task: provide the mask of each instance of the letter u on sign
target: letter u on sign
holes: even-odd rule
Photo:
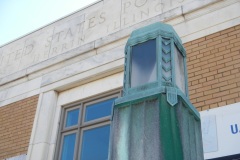
[[[231,130],[232,134],[237,134],[239,132],[238,127],[238,125],[236,123],[235,125],[231,125]]]

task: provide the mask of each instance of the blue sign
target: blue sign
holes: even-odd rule
[[[204,156],[205,160],[240,160],[240,103],[236,103],[227,106],[216,108],[201,112],[202,124],[202,130],[204,149]]]
[[[237,155],[233,155],[222,157],[211,159],[207,159],[210,160],[240,160],[240,154],[235,154]]]

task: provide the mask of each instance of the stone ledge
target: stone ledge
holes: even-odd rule
[[[100,66],[123,58],[124,56],[123,50],[124,46],[120,46],[110,51],[88,58],[84,60],[65,67],[64,67],[52,72],[45,75],[44,75],[41,83],[41,87],[45,86],[50,84],[61,80],[78,74],[84,72],[85,72],[94,68],[96,68]]]
[[[189,13],[193,11],[197,10],[213,3],[224,1],[225,0],[203,0],[199,1],[193,1],[189,3],[186,3],[188,4],[182,6],[182,13],[184,14]],[[202,7],[199,7],[200,6]]]
[[[65,60],[73,58],[78,55],[83,54],[90,51],[94,49],[94,42],[91,42],[84,45],[73,49],[62,54],[58,56],[53,57],[44,61],[29,67],[25,69],[19,71],[7,76],[0,79],[0,86],[15,80],[21,78],[28,76],[30,74],[43,69],[51,66],[61,62]]]

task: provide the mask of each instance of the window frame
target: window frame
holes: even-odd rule
[[[82,152],[81,148],[82,149],[83,136],[83,132],[86,130],[92,129],[108,125],[112,125],[111,124],[110,120],[109,122],[105,122],[92,125],[85,127],[83,127],[80,131],[80,138],[77,140],[79,141],[78,148],[78,153],[79,151],[77,158],[79,160],[80,160]]]
[[[85,122],[84,123],[85,118],[86,108],[89,105],[104,101],[115,97],[117,98],[121,96],[121,91],[122,90],[119,89],[112,91],[93,96],[80,100],[76,102],[61,106],[61,111],[58,124],[58,130],[55,149],[54,156],[54,160],[60,160],[62,152],[63,144],[63,139],[64,135],[67,135],[72,133],[76,133],[76,140],[74,154],[74,160],[76,159],[78,160],[81,156],[81,151],[83,132],[84,130],[91,129],[99,127],[106,125],[111,125],[111,119],[112,113],[108,116],[103,117]],[[64,126],[66,125],[67,113],[68,111],[76,109],[76,107],[80,109],[79,113],[78,124],[73,126],[67,127]]]
[[[160,35],[155,35],[153,36],[148,36],[144,38],[141,42],[137,39],[132,40],[132,42],[127,45],[125,49],[125,56],[126,54],[125,62],[127,65],[124,70],[126,71],[124,71],[126,74],[124,78],[124,95],[132,95],[136,93],[137,92],[143,92],[146,90],[155,88],[161,86],[161,75],[162,77],[160,70],[161,72],[161,64],[157,62],[160,62],[162,58],[161,51],[161,45],[162,39]],[[140,43],[144,43],[150,40],[156,40],[156,69],[157,75],[156,80],[145,84],[133,87],[131,85],[131,79],[132,71],[131,64],[132,48],[136,45]]]
[[[100,123],[101,121],[105,121],[109,119],[110,117],[111,119],[111,115],[109,116],[107,116],[99,118],[85,122],[86,112],[86,110],[87,106],[101,102],[106,100],[111,99],[115,97],[117,98],[116,95],[109,95],[111,96],[104,97],[93,101],[87,102],[84,104],[83,108],[83,112],[82,121],[81,121],[83,126],[85,125],[87,125],[85,126],[90,125],[94,123]]]
[[[61,144],[63,144],[63,140],[65,135],[69,135],[75,133],[76,133],[76,141],[74,149],[75,147],[78,148],[78,143],[77,142],[79,141],[78,136],[79,138],[79,134],[77,130],[70,130],[72,131],[63,132],[61,135],[60,139],[59,154],[61,154],[57,156],[59,157],[58,160],[61,156],[62,150],[63,149],[63,145]],[[74,155],[73,156],[75,160],[77,157],[76,158],[77,154],[76,149],[74,151]]]
[[[139,42],[135,44],[130,47],[129,60],[129,81],[128,79],[129,87],[130,89],[135,88],[140,88],[144,86],[147,86],[149,84],[158,82],[158,71],[159,73],[158,64],[158,41],[156,36],[155,38],[151,38],[146,40],[142,42]],[[145,42],[146,43],[150,41],[154,41],[155,43],[154,42],[155,48],[155,53],[154,53],[156,57],[155,59],[156,67],[156,78],[155,80],[150,82],[146,82],[142,84],[136,86],[132,86],[132,73],[133,65],[132,67],[133,63],[132,65],[133,57],[133,48],[136,46],[141,44],[142,46]],[[145,53],[143,54],[147,54],[149,53]]]
[[[72,128],[76,128],[74,127],[79,126],[77,125],[79,124],[75,125],[68,127],[64,127],[66,126],[67,118],[67,112],[73,110],[78,109],[76,108],[81,108],[81,104],[80,106],[78,105],[74,106],[76,107],[71,107],[64,109],[66,110],[64,114],[64,118],[62,119],[64,119],[61,127],[63,127],[60,129],[67,130]],[[80,110],[79,116],[78,119],[78,123],[80,122],[80,118],[82,117],[80,117],[82,113],[81,112],[83,111]]]

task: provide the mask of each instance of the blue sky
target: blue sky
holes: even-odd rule
[[[58,19],[71,13],[99,0],[0,0],[0,46],[19,37],[24,35],[45,25]]]

